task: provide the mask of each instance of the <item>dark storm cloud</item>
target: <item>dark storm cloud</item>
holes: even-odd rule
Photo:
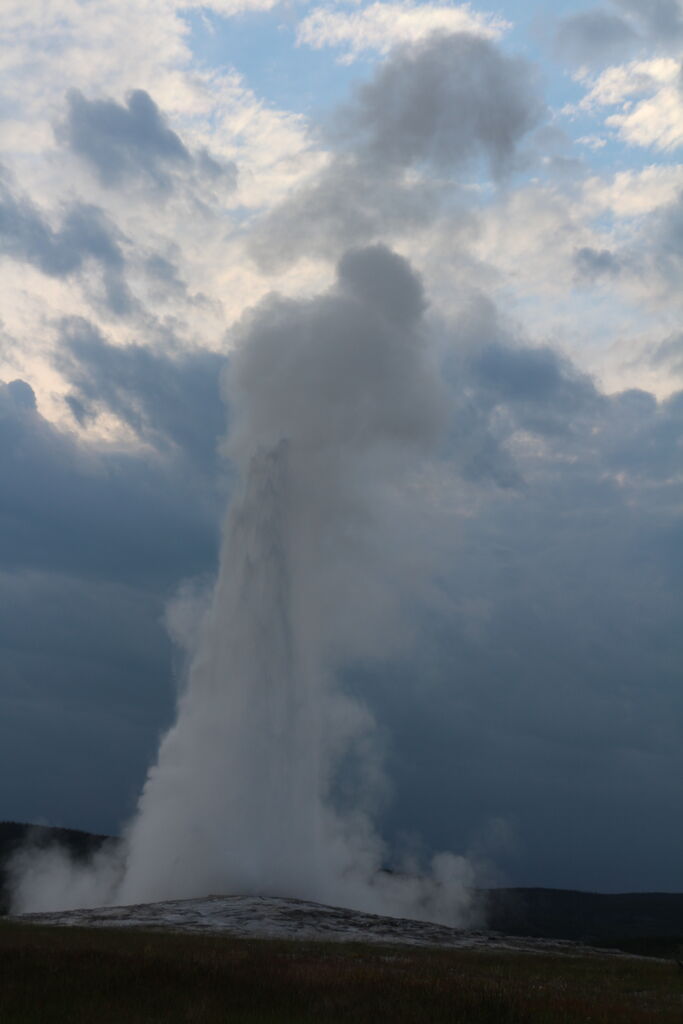
[[[608,477],[622,480],[612,497],[628,497],[629,504],[655,495],[647,489],[656,483],[662,488],[661,495],[676,493],[680,471],[680,447],[683,442],[683,392],[659,401],[650,393],[636,388],[609,396],[599,391],[592,379],[559,353],[547,346],[529,346],[506,335],[487,310],[477,318],[477,327],[483,331],[478,344],[473,345],[471,333],[451,372],[453,386],[450,408],[457,409],[461,394],[466,394],[469,407],[477,411],[478,434],[490,451],[509,454],[509,470],[515,469],[517,486],[526,487],[525,473],[534,465],[534,476],[539,469],[550,474],[563,465],[568,484],[579,481],[602,492]],[[526,459],[511,443],[520,430],[535,436],[546,446],[536,462]],[[681,345],[676,336],[657,348],[652,361],[675,361]],[[461,433],[451,435],[452,446],[467,442],[466,423],[460,423]]]
[[[604,464],[612,471],[625,472],[631,482],[657,482],[664,488],[670,488],[673,495],[680,484],[681,446],[683,442],[683,392],[678,392],[658,404],[649,393],[633,389],[611,398],[611,417],[605,426],[603,437]]]
[[[58,133],[72,150],[89,164],[105,187],[119,187],[130,179],[141,178],[162,192],[168,192],[173,187],[175,175],[197,170],[213,182],[221,179],[230,187],[234,187],[236,176],[235,164],[219,162],[204,148],[194,157],[176,133],[170,129],[158,107],[146,91],[138,89],[130,92],[124,106],[111,99],[89,100],[78,90],[69,91],[67,118]]]
[[[562,360],[558,353],[548,347],[536,348],[514,348],[500,344],[488,343],[473,355],[472,364],[475,377],[482,386],[496,395],[498,401],[507,401],[513,405],[533,403],[553,406],[569,424],[571,414],[580,410],[585,404],[586,397],[595,395],[595,388],[566,361]]]
[[[382,674],[369,670],[353,681],[393,734],[392,777],[398,796],[386,822],[398,832],[407,820],[437,847],[474,842],[488,820],[503,816],[517,834],[518,850],[497,857],[502,879],[521,884],[571,885],[592,888],[680,887],[683,831],[671,818],[683,762],[677,728],[683,709],[678,679],[683,668],[683,639],[676,624],[683,585],[681,446],[683,442],[683,392],[661,402],[645,391],[629,391],[612,396],[597,393],[590,381],[552,353],[516,346],[503,352],[486,341],[492,327],[483,320],[482,347],[453,380],[454,393],[465,394],[497,445],[496,457],[506,452],[516,475],[507,488],[482,490],[496,475],[464,473],[472,487],[458,538],[449,552],[453,571],[442,571],[443,603],[414,613],[421,620],[420,642],[410,659]],[[554,430],[531,415],[542,404]],[[451,451],[467,443],[467,436],[452,434]],[[639,832],[645,821],[650,839],[643,843]]]
[[[29,200],[13,196],[7,184],[2,184],[0,194],[0,238],[4,254],[32,264],[50,276],[63,277],[80,270],[85,258],[91,256],[105,264],[119,268],[123,265],[123,257],[101,210],[91,206],[76,204],[65,214],[61,227],[56,231],[52,229],[40,211]]]
[[[72,402],[81,404],[83,419],[105,409],[132,425],[146,445],[132,452],[86,441],[58,429],[40,415],[32,387],[21,379],[0,385],[0,630],[1,686],[0,799],[5,817],[113,831],[130,813],[161,726],[170,720],[175,691],[172,651],[163,623],[164,606],[181,580],[214,571],[219,527],[224,501],[215,460],[216,443],[226,428],[219,389],[220,360],[209,352],[174,357],[114,348],[84,320],[63,324],[63,367],[73,383]]]
[[[392,777],[399,795],[392,819],[398,829],[414,808],[413,827],[437,846],[472,840],[489,818],[504,817],[517,834],[519,853],[495,858],[504,882],[623,891],[640,887],[680,890],[683,833],[674,817],[683,759],[676,725],[683,711],[678,680],[683,664],[683,645],[675,622],[682,581],[673,579],[668,563],[680,548],[680,539],[662,515],[631,514],[617,488],[599,487],[596,477],[564,481],[559,474],[537,481],[529,492],[508,492],[504,504],[491,502],[478,523],[467,520],[449,595],[461,611],[433,622],[417,658],[375,685],[392,689],[375,697],[393,737]]]
[[[683,264],[683,193],[675,199],[657,208],[650,214],[642,218],[638,234],[632,240],[610,249],[587,246],[576,249],[573,254],[574,274],[574,283],[578,286],[602,285],[618,278],[629,278],[645,281],[660,294],[679,289]]]
[[[619,259],[633,269],[650,277],[652,283],[665,294],[678,292],[683,271],[683,192],[675,200],[658,208],[648,217],[644,219],[642,229],[636,243],[617,254]]]
[[[584,282],[590,282],[603,276],[614,277],[618,276],[622,269],[622,263],[619,257],[613,252],[607,249],[598,250],[591,247],[582,247],[574,253],[574,262],[578,278]]]
[[[548,449],[578,442],[589,433],[605,400],[592,381],[568,360],[548,346],[530,346],[516,336],[494,304],[480,295],[463,310],[453,328],[453,339],[443,371],[449,385],[449,407],[452,416],[448,443],[449,459],[467,480],[486,486],[493,484],[502,488],[524,488],[524,465],[518,461],[510,442],[521,431],[536,435]]]
[[[597,65],[627,59],[639,48],[647,44],[669,48],[677,46],[683,36],[683,6],[679,0],[611,0],[613,6],[623,14],[602,8],[590,9],[561,19],[556,35],[556,48],[562,57],[576,64]]]
[[[211,155],[206,148],[202,148],[196,155],[195,160],[200,173],[210,180],[216,182],[222,182],[230,187],[235,187],[237,179],[237,168],[233,161],[220,161]]]
[[[19,379],[0,386],[0,471],[4,480],[0,500],[0,642],[3,683],[0,697],[2,726],[0,799],[5,817],[57,821],[103,830],[116,829],[131,807],[161,722],[169,718],[173,699],[170,645],[161,624],[165,601],[182,577],[211,570],[215,562],[219,508],[211,484],[194,468],[192,444],[176,459],[149,452],[130,454],[78,443],[72,436],[61,432],[39,414],[30,384]],[[149,404],[163,407],[167,384],[158,382]],[[160,437],[164,417],[149,414]],[[165,428],[172,434],[171,412],[166,408]],[[182,427],[174,432],[177,439],[186,433]]]
[[[663,264],[671,265],[675,272],[680,272],[683,261],[683,193],[681,193],[675,201],[656,213],[654,219],[654,240],[656,249]]]
[[[62,322],[57,360],[58,366],[73,387],[67,400],[76,418],[83,424],[104,408],[130,425],[139,436],[163,450],[170,444],[196,464],[215,469],[217,439],[225,432],[225,408],[220,396],[219,379],[225,360],[221,355],[205,351],[181,352],[174,356],[161,354],[141,345],[117,346],[109,344],[96,327],[82,318],[72,318]]]
[[[164,593],[145,588],[60,573],[17,569],[0,572],[0,649],[2,653],[2,687],[0,693],[0,804],[4,818],[71,825],[106,832],[119,829],[122,819],[132,811],[138,777],[143,775],[161,723],[170,719],[173,701],[170,645],[162,625]]]
[[[330,164],[262,220],[251,238],[251,253],[262,266],[272,270],[307,253],[336,258],[344,249],[427,224],[435,215],[444,196],[453,204],[454,180],[440,187],[408,179],[405,172],[430,166],[450,177],[482,160],[496,178],[514,167],[518,146],[527,133],[540,121],[543,109],[536,94],[529,64],[505,56],[491,43],[466,33],[449,35],[436,35],[422,43],[400,48],[382,64],[371,81],[357,90],[354,102],[338,112],[330,138],[337,150]]]
[[[40,209],[27,198],[14,193],[6,180],[0,179],[0,255],[30,264],[48,276],[64,278],[81,272],[88,261],[94,261],[101,266],[107,306],[113,312],[121,316],[131,311],[133,302],[124,277],[125,261],[119,242],[118,232],[98,207],[80,203],[73,204],[64,212],[59,228],[54,229]]]
[[[679,0],[611,0],[614,4],[629,14],[633,15],[644,31],[650,38],[665,43],[673,43],[680,39],[683,34],[683,7]]]
[[[177,267],[170,261],[157,254],[148,258],[145,263],[145,268],[150,275],[155,279],[162,282],[167,286],[173,290],[183,292],[185,289],[185,285],[179,277]]]
[[[676,334],[658,345],[651,358],[654,365],[661,365],[669,367],[674,372],[680,373],[683,372],[683,334]]]
[[[45,420],[30,401],[29,386],[23,381],[0,386],[0,468],[4,483],[0,505],[0,568],[63,572],[132,582],[155,581],[157,586],[171,584],[181,576],[207,570],[214,553],[217,510],[205,480],[200,495],[193,493],[201,478],[187,457],[174,459],[149,451],[138,454],[87,448]]]
[[[470,355],[452,371],[453,393],[475,410],[479,438],[488,438],[489,472],[463,474],[476,485],[476,515],[467,515],[452,557],[458,572],[442,577],[450,601],[444,614],[432,610],[414,661],[399,668],[405,686],[390,672],[392,692],[404,695],[395,703],[375,678],[381,715],[393,718],[396,745],[392,776],[400,794],[389,824],[406,820],[405,806],[420,807],[414,827],[433,834],[436,847],[476,836],[490,819],[503,815],[515,830],[521,851],[497,858],[504,876],[520,884],[577,885],[596,888],[679,887],[683,832],[671,819],[676,784],[683,765],[676,725],[683,711],[677,679],[683,669],[683,641],[675,622],[683,584],[681,445],[683,441],[683,392],[659,403],[651,393],[633,390],[607,397],[571,364],[548,349],[529,348],[505,335],[505,326],[489,306],[453,332]],[[505,489],[481,492],[480,485],[497,478],[505,454],[514,475]],[[648,834],[665,836],[665,848],[642,842],[635,821],[647,822]],[[468,443],[462,418],[449,440],[453,451]],[[415,737],[436,737],[426,761]],[[436,810],[448,801],[453,827]],[[673,338],[666,356],[675,355],[678,342]],[[465,783],[453,793],[453,777]],[[411,677],[422,682],[411,694]],[[624,843],[634,852],[622,858]]]
[[[597,9],[568,16],[561,21],[556,36],[556,48],[561,57],[575,64],[594,66],[607,62],[622,59],[634,50],[639,42],[639,37],[633,28],[625,19],[614,13]]]
[[[110,100],[87,100],[79,90],[72,90],[68,95],[68,115],[63,129],[66,140],[73,151],[89,162],[105,186],[118,186],[128,177],[144,174],[162,189],[169,189],[171,181],[167,168],[190,163],[190,154],[177,134],[168,128],[155,103],[144,90],[136,90],[130,93],[125,106]]]
[[[545,436],[576,430],[585,419],[599,408],[600,398],[592,382],[550,347],[513,347],[499,343],[487,343],[472,356],[471,365],[474,380],[481,390],[481,405],[485,403],[485,396],[498,408],[505,408],[517,427]]]

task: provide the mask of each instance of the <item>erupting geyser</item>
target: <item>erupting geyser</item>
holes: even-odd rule
[[[101,853],[87,868],[74,866],[61,852],[25,853],[16,864],[15,909],[42,910],[112,903],[144,902],[217,893],[267,893],[348,905],[360,909],[458,923],[467,905],[468,864],[447,853],[434,858],[431,875],[420,879],[381,873],[384,848],[372,825],[368,799],[343,812],[335,807],[331,790],[340,760],[352,756],[373,727],[368,712],[338,689],[337,672],[343,661],[381,648],[392,629],[393,602],[386,544],[379,544],[381,497],[438,436],[442,405],[439,383],[421,325],[424,303],[421,285],[407,263],[381,245],[347,253],[339,265],[337,283],[325,296],[298,302],[270,296],[237,326],[226,386],[231,422],[228,450],[240,477],[225,526],[218,577],[196,641],[175,724],[164,738],[121,847]],[[368,762],[366,789],[378,771]]]

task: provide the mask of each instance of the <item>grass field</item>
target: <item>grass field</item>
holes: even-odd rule
[[[141,1022],[259,1024],[408,1022],[467,1024],[682,1024],[683,973],[675,964],[651,960],[595,956],[551,956],[352,945],[279,942],[153,932],[53,928],[4,922],[0,924],[0,1023],[9,1024],[137,1024]]]

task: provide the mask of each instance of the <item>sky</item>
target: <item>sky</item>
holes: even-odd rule
[[[115,833],[131,813],[182,684],[197,609],[216,572],[221,523],[235,482],[229,458],[231,350],[272,309],[295,323],[307,323],[363,248],[383,246],[404,258],[425,296],[420,328],[440,386],[423,400],[437,413],[432,441],[381,499],[382,579],[375,598],[393,605],[371,639],[336,666],[344,687],[376,718],[387,778],[380,823],[394,850],[457,850],[477,862],[490,883],[618,891],[683,889],[682,751],[683,703],[683,333],[681,323],[683,252],[683,4],[678,0],[476,4],[144,0],[3,0],[0,53],[0,817]],[[401,303],[368,256],[363,303],[401,310]],[[290,394],[303,405],[312,399],[304,379]],[[353,598],[337,614],[353,618]]]

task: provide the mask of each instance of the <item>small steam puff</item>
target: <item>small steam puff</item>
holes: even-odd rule
[[[192,657],[175,724],[163,740],[120,849],[101,853],[86,867],[77,867],[60,852],[24,853],[15,864],[15,909],[25,911],[203,896],[209,893],[259,893],[301,897],[375,912],[463,924],[470,908],[471,865],[450,853],[435,856],[429,876],[382,872],[386,850],[371,821],[384,784],[373,741],[374,724],[367,709],[338,690],[338,669],[351,658],[386,652],[401,634],[400,599],[394,592],[390,551],[378,541],[386,525],[377,520],[383,493],[431,448],[439,432],[444,402],[421,323],[425,304],[421,283],[405,260],[380,245],[347,253],[339,263],[337,284],[326,294],[304,303],[271,296],[240,323],[225,389],[234,422],[227,448],[243,481],[226,519],[217,583],[198,632],[193,626]],[[336,808],[330,794],[341,761],[360,756],[362,787],[349,812]]]

